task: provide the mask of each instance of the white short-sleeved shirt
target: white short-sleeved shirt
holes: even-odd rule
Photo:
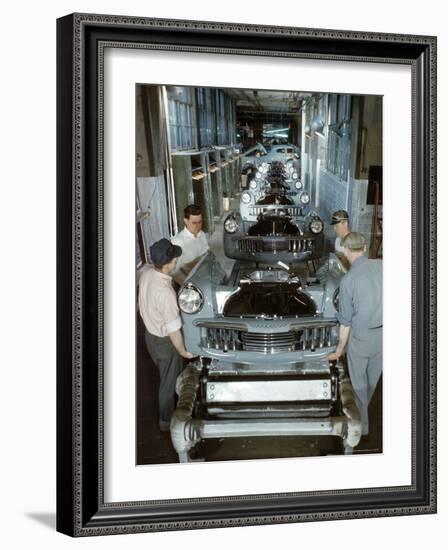
[[[204,232],[200,231],[197,237],[192,234],[186,227],[183,230],[179,232],[171,239],[172,243],[181,247],[182,249],[182,254],[179,258],[175,269],[173,273],[173,278],[178,284],[182,284],[185,280],[190,272],[208,250],[209,246]]]
[[[171,276],[160,272],[149,266],[141,273],[139,284],[139,296],[138,300],[140,313],[147,331],[152,334],[159,337],[165,337],[181,328],[181,321],[176,294],[172,286],[172,280]]]

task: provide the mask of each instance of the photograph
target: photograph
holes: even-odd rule
[[[383,96],[324,91],[197,87],[168,83],[139,83],[135,85],[136,265],[135,288],[136,318],[136,465],[382,453],[383,447],[383,371],[383,176]]]

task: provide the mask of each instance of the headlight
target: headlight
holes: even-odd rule
[[[224,223],[224,228],[227,233],[235,233],[239,228],[235,218],[232,214],[231,216],[227,217],[227,218]]]
[[[296,180],[298,181],[295,181],[295,188],[299,190],[302,188],[302,182],[300,180]]]
[[[309,227],[311,232],[315,234],[321,233],[323,229],[323,221],[318,218],[314,218],[311,222]]]
[[[344,274],[341,263],[340,264],[339,260],[335,257],[329,259],[329,272],[335,277],[339,277]]]
[[[310,200],[310,198],[308,192],[304,191],[303,191],[300,196],[300,200],[302,204],[308,204]]]
[[[248,192],[246,191],[242,193],[241,198],[242,202],[245,204],[249,204],[251,201],[251,194]]]
[[[178,298],[179,307],[184,313],[191,314],[197,313],[202,307],[204,302],[202,294],[199,289],[192,284],[188,282],[185,287],[180,291]]]

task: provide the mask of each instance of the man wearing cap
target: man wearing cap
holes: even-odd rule
[[[351,381],[361,416],[363,436],[368,434],[368,406],[382,371],[382,261],[368,259],[364,254],[366,247],[366,241],[361,233],[351,232],[342,239],[341,243],[346,257],[351,265],[351,270],[341,280],[339,296],[339,342],[335,351],[328,356],[328,360],[339,360],[347,344],[348,367]]]
[[[173,288],[171,275],[182,252],[180,247],[172,244],[168,239],[162,239],[150,246],[150,254],[154,267],[149,267],[142,273],[139,284],[139,310],[145,326],[145,343],[148,351],[160,374],[159,399],[159,426],[162,431],[168,431],[171,417],[175,407],[175,388],[176,380],[183,367],[183,358],[192,358],[193,354],[185,349],[181,328],[181,323],[176,294]]]
[[[184,229],[176,234],[172,239],[172,243],[182,248],[182,254],[173,273],[173,277],[177,284],[182,285],[192,269],[199,261],[204,254],[208,251],[209,247],[205,234],[202,230],[202,212],[199,206],[193,205],[189,205],[184,210]]]
[[[349,225],[349,217],[347,211],[343,210],[338,210],[333,213],[332,218],[331,225],[333,225],[336,236],[335,245],[335,252],[338,253],[343,254],[343,249],[341,245],[341,240],[350,232]]]

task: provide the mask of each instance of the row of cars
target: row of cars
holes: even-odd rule
[[[254,177],[250,182],[247,189],[242,193],[239,211],[231,213],[224,222],[224,248],[226,256],[242,261],[252,260],[271,264],[280,261],[288,264],[321,258],[324,241],[324,225],[320,217],[310,207],[310,195],[303,187],[297,168],[293,163],[284,164],[278,160],[269,164],[261,163]]]
[[[324,237],[324,222],[311,207],[308,192],[303,187],[295,163],[272,162],[259,164],[255,177],[241,196],[239,210],[229,214],[224,221],[224,253],[235,261],[231,274],[226,274],[212,252],[204,256],[179,291],[178,300],[183,319],[185,346],[199,357],[183,371],[177,382],[178,404],[171,423],[171,438],[182,463],[197,457],[198,443],[209,439],[250,438],[280,436],[338,437],[345,452],[350,452],[359,442],[361,435],[359,412],[355,404],[351,385],[342,366],[328,361],[327,357],[336,347],[338,336],[337,314],[339,284],[345,270],[335,255],[329,255],[325,281],[306,269],[307,263],[322,256]]]
[[[273,162],[281,162],[285,164],[298,161],[300,158],[300,149],[295,145],[288,143],[279,143],[268,145],[264,145],[260,143],[257,143],[247,151],[241,154],[241,156],[244,160],[242,168],[243,173],[247,168],[247,167],[254,164],[257,165],[261,162],[269,164]]]

